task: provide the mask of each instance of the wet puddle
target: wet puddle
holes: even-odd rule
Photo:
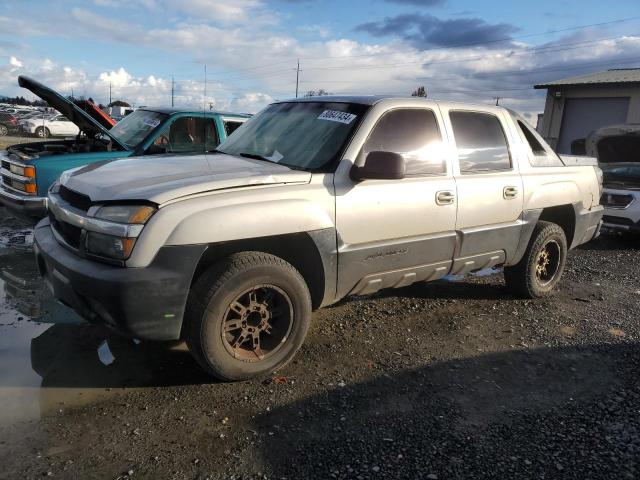
[[[0,221],[0,366],[0,426],[56,413],[67,408],[85,404],[144,387],[201,383],[209,381],[195,364],[183,345],[145,344],[118,336],[100,327],[87,324],[68,308],[55,302],[38,274],[31,247],[32,237],[29,230],[16,226],[7,226],[6,221]]]

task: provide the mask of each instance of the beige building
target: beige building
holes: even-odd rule
[[[602,127],[617,124],[640,123],[640,69],[613,69],[607,71],[567,78],[544,84],[535,85],[535,89],[547,89],[547,94],[544,114],[537,129],[558,153],[571,153],[571,144],[577,140],[583,139],[591,132]]]

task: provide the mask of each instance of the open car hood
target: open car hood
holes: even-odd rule
[[[48,103],[51,107],[56,109],[76,125],[89,136],[93,136],[98,133],[100,133],[110,138],[112,142],[118,146],[123,150],[130,150],[97,121],[70,100],[64,97],[57,92],[26,76],[18,76],[18,82],[20,86],[27,89]]]

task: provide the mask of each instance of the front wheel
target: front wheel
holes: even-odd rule
[[[50,132],[48,128],[44,127],[38,127],[35,132],[36,136],[40,138],[47,138],[50,136]]]
[[[550,295],[560,279],[566,263],[567,243],[565,234],[561,227],[551,222],[539,221],[535,228],[526,251],[519,263],[513,266],[505,267],[504,272],[507,287],[520,296],[531,298],[538,298]]]
[[[272,372],[289,362],[303,343],[309,326],[311,313],[311,301],[309,291],[303,278],[294,267],[279,257],[259,252],[244,252],[227,257],[211,267],[195,282],[188,299],[185,316],[186,325],[185,336],[190,350],[198,362],[207,372],[224,381],[242,380]]]
[[[8,133],[8,128],[4,125],[0,125],[0,136],[6,136]]]

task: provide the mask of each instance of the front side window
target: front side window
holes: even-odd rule
[[[217,148],[224,153],[262,160],[282,164],[291,168],[314,171],[329,171],[339,157],[368,107],[360,104],[325,102],[284,102],[270,105],[245,123],[240,134],[231,136]]]
[[[169,116],[162,113],[144,110],[137,110],[127,116],[110,129],[109,133],[115,137],[123,144],[133,149],[142,142],[153,129],[157,127],[160,123]]]
[[[223,122],[226,135],[227,136],[231,135],[234,131],[238,129],[244,122],[235,121],[229,120]]]
[[[406,166],[406,175],[437,175],[446,173],[446,165],[441,135],[439,131],[437,121],[433,111],[425,109],[399,109],[385,113],[376,125],[363,147],[362,153],[366,157],[372,151],[382,151],[398,153],[405,158]]]
[[[511,169],[511,162],[505,134],[498,117],[492,114],[468,111],[450,111],[450,117],[458,153],[460,169],[462,173],[471,173]]]
[[[162,130],[154,142],[153,152],[157,151],[159,147],[170,153],[202,153],[213,150],[219,143],[215,122],[213,119],[197,117],[179,117]]]

